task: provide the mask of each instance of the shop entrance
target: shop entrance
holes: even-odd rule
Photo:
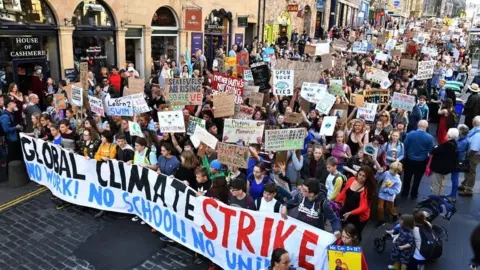
[[[144,44],[142,34],[142,28],[137,28],[135,29],[128,29],[126,34],[125,43],[125,50],[126,59],[127,63],[133,63],[136,69],[142,77],[145,76],[144,63],[144,58],[143,48]],[[119,67],[122,68],[127,68],[125,67]]]
[[[217,53],[220,48],[222,48],[226,56],[227,54],[228,56],[228,49],[227,51],[228,41],[228,34],[205,34],[205,55],[207,59],[208,64],[208,68],[211,69],[212,67],[213,59],[217,58]]]
[[[43,82],[50,75],[48,62],[46,58],[32,58],[30,59],[13,59],[12,63],[13,69],[13,79],[17,84],[18,88],[23,94],[27,94],[28,90],[32,90],[32,79],[36,71]]]

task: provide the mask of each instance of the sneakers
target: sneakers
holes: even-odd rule
[[[133,222],[136,222],[141,219],[137,216],[135,216],[131,219]]]
[[[141,223],[141,225],[145,225],[146,223],[146,222],[142,220]]]
[[[377,221],[376,225],[374,226],[377,228],[379,228],[385,225],[386,223],[383,221],[379,221],[381,220]]]
[[[393,265],[388,265],[388,269],[389,269],[393,270],[397,268]]]
[[[173,243],[174,243],[174,240],[171,239],[165,236],[162,236],[161,238],[160,236],[160,240],[164,242]]]
[[[465,191],[466,188],[464,187],[466,186],[460,185],[458,188],[459,191]]]
[[[203,259],[201,257],[197,256],[196,258],[195,256],[194,263],[194,264],[199,265],[203,263]]]

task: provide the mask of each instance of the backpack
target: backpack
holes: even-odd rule
[[[324,210],[323,209],[324,204],[327,203],[328,203],[329,207],[330,207],[337,217],[340,217],[340,211],[341,209],[339,204],[338,204],[334,201],[329,201],[327,198],[327,190],[325,185],[321,184],[319,184],[320,186],[320,193],[323,193],[325,199],[319,202],[319,210],[320,214],[323,214]],[[344,181],[344,185],[346,182],[347,181]],[[342,188],[343,190],[343,185]]]
[[[454,108],[452,111],[450,111],[448,116],[446,124],[448,129],[451,128],[456,127],[458,125],[460,118],[457,112],[456,112]]]
[[[342,178],[342,183],[340,191],[344,189],[346,185],[347,181],[347,177],[343,174],[341,172],[337,172],[337,173],[334,178],[335,180],[334,186],[335,184],[336,186],[336,182],[339,176]]]
[[[282,205],[283,204],[279,201],[277,199],[274,207],[274,213],[280,213],[280,209]],[[261,205],[262,199],[262,197],[259,197],[255,202],[255,206],[257,211],[259,211]]]
[[[430,228],[420,227],[419,228],[421,239],[420,254],[427,260],[434,260],[438,258],[442,255],[443,251],[443,244],[441,240],[436,236],[434,231]]]

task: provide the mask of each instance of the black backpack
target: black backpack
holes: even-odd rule
[[[419,227],[419,230],[421,238],[420,254],[427,260],[434,260],[438,258],[442,255],[443,251],[443,244],[440,238],[438,238],[432,228]]]
[[[446,124],[448,129],[456,127],[458,125],[460,118],[458,114],[454,108],[451,112],[450,110],[447,120],[447,122]]]

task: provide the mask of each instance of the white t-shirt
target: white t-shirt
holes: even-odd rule
[[[265,212],[274,213],[274,208],[277,201],[275,200],[277,199],[273,199],[269,202],[267,202],[262,196],[260,207],[261,208],[257,210],[260,212]]]
[[[329,174],[326,180],[327,195],[328,199],[333,193],[335,188],[335,186],[333,182],[335,178],[336,174],[334,175],[330,173]]]

